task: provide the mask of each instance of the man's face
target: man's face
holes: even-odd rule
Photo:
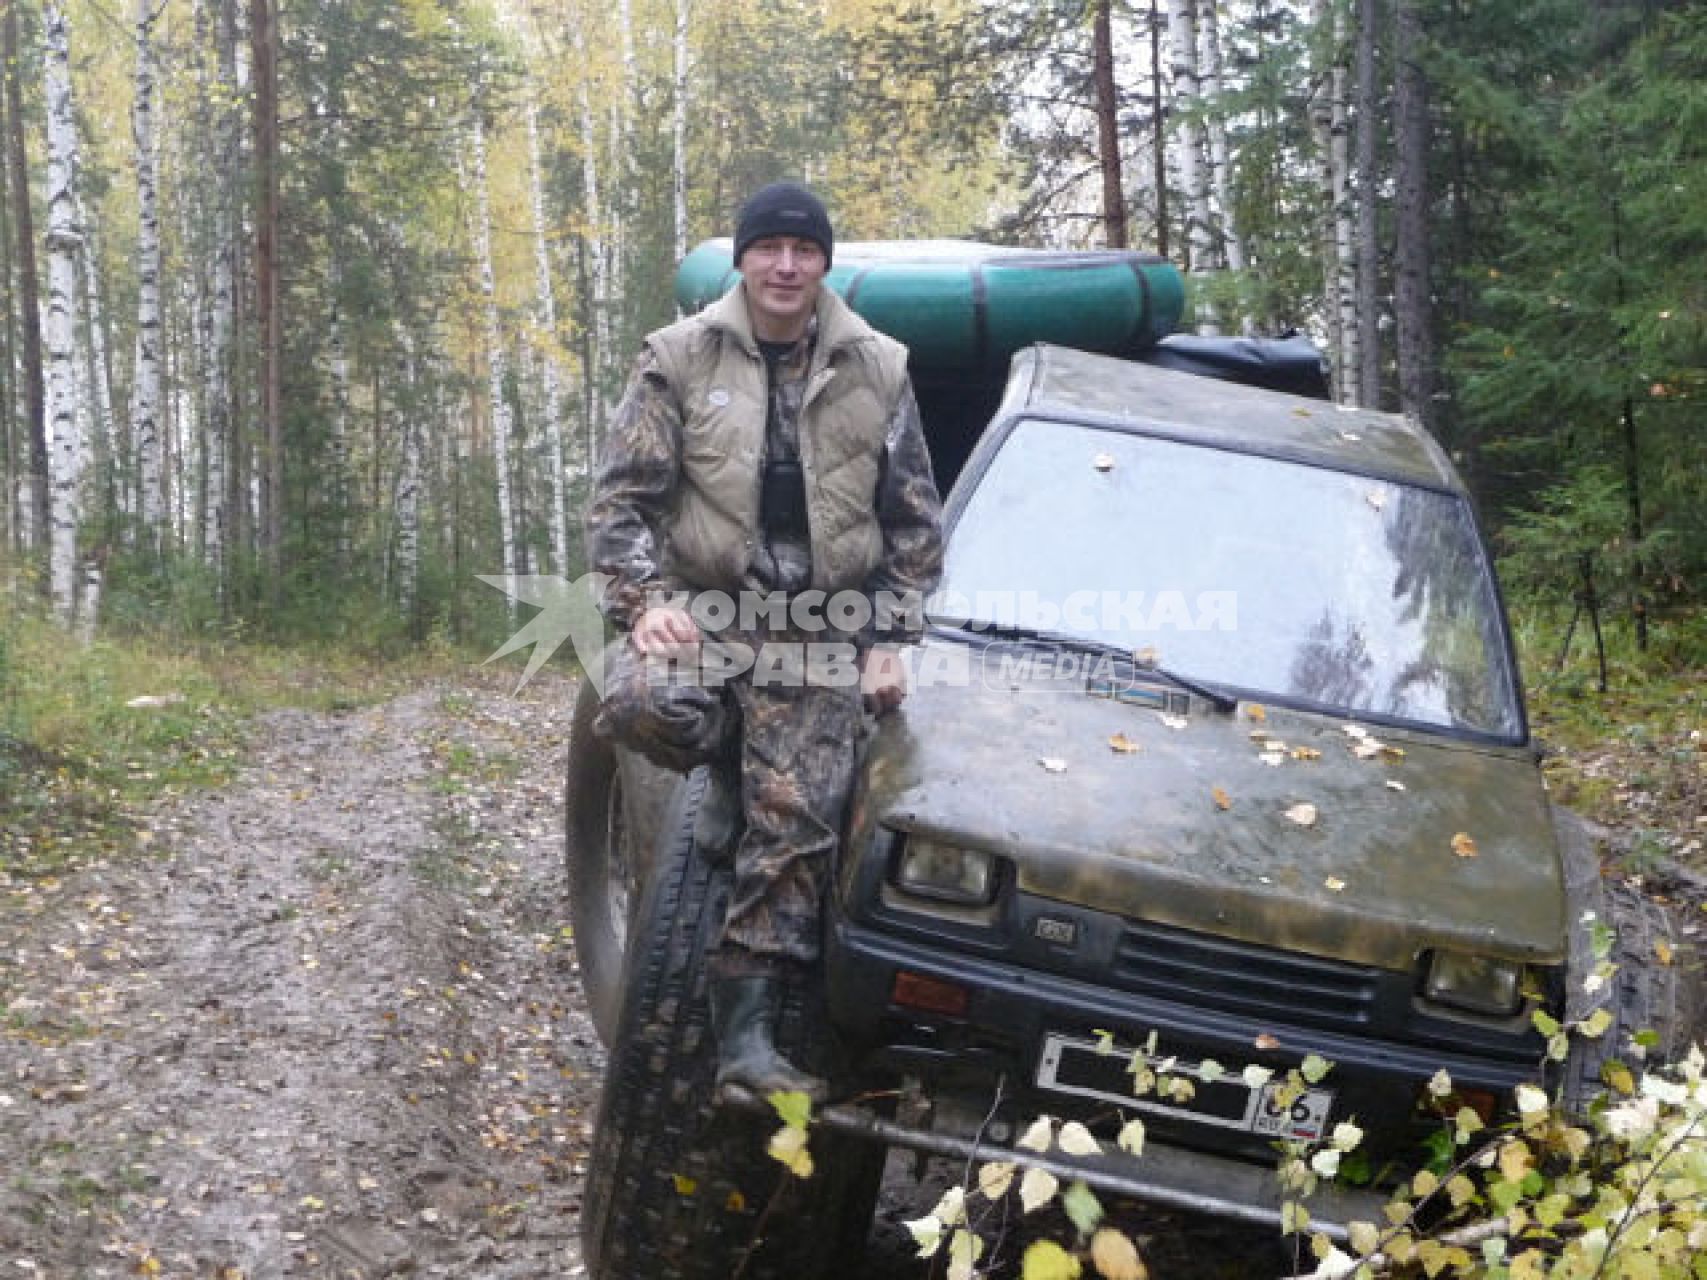
[[[814,241],[780,234],[754,240],[743,252],[738,269],[745,282],[750,313],[756,336],[767,341],[792,341],[804,335],[829,264],[823,248]]]

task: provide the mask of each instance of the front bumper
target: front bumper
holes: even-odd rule
[[[826,942],[826,983],[832,1023],[859,1063],[861,1079],[921,1080],[930,1098],[961,1098],[963,1112],[1000,1117],[994,1132],[1017,1132],[1040,1114],[1084,1119],[1106,1132],[1120,1107],[1038,1086],[1038,1066],[1044,1039],[1051,1033],[1141,1046],[1154,1035],[1158,1052],[1190,1063],[1212,1058],[1236,1075],[1247,1064],[1268,1067],[1280,1078],[1312,1053],[1334,1064],[1324,1084],[1335,1092],[1328,1125],[1348,1119],[1363,1129],[1372,1172],[1414,1153],[1416,1142],[1441,1120],[1418,1111],[1429,1081],[1444,1068],[1460,1093],[1475,1091],[1506,1101],[1517,1084],[1537,1078],[1536,1061],[1518,1039],[1506,1055],[1461,1051],[1285,1022],[1169,1000],[1015,964],[1007,959],[922,941],[836,917]],[[1152,1108],[1142,1114],[1151,1139],[1141,1160],[1114,1158],[1106,1167],[1072,1174],[1120,1194],[1264,1223],[1280,1220],[1273,1138],[1198,1122],[1187,1112]],[[965,990],[965,1012],[953,1016],[900,1007],[892,999],[896,975],[904,972]],[[965,1144],[992,1131],[945,1133],[936,1123],[901,1124],[884,1120],[883,1141],[965,1157]],[[1336,1217],[1321,1199],[1326,1193],[1347,1200],[1345,1212],[1367,1218],[1380,1201],[1328,1187],[1310,1199],[1317,1220]],[[1008,1158],[979,1141],[979,1158]]]

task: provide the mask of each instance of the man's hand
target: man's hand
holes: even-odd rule
[[[907,693],[906,669],[898,652],[886,648],[872,648],[862,654],[860,660],[860,684],[863,703],[866,710],[876,716],[882,717],[900,706]]]
[[[672,606],[654,606],[645,609],[639,616],[631,632],[632,641],[641,654],[650,657],[674,657],[693,650],[702,642],[702,632],[687,610]]]

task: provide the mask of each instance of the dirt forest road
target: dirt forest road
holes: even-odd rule
[[[560,784],[572,683],[539,678],[518,695],[498,679],[427,686],[379,706],[338,713],[277,712],[255,723],[245,768],[227,787],[168,799],[147,819],[152,838],[145,854],[88,866],[60,880],[0,882],[0,1277],[374,1278],[395,1275],[501,1280],[584,1276],[577,1235],[581,1182],[604,1056],[581,1003],[562,898]],[[1180,1270],[1152,1254],[1153,1275],[1273,1274],[1272,1265],[1247,1273],[1219,1229],[1153,1223],[1151,1240]],[[897,1222],[929,1210],[910,1186],[887,1195],[863,1272],[866,1280],[924,1278]],[[1257,1247],[1271,1265],[1272,1238]]]
[[[250,764],[228,788],[179,798],[153,815],[153,855],[93,867],[57,883],[16,883],[0,888],[0,984],[11,988],[0,1050],[0,1269],[6,1276],[371,1276],[544,1277],[576,1274],[579,1179],[603,1056],[577,998],[572,950],[562,929],[559,779],[571,685],[540,680],[515,698],[497,685],[424,688],[381,706],[339,714],[276,712],[254,726]]]

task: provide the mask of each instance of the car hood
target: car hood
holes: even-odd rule
[[[1218,713],[1197,702],[1184,717],[1078,692],[931,686],[927,681],[884,723],[869,746],[860,819],[923,832],[1009,857],[1023,893],[1250,942],[1389,968],[1407,968],[1431,945],[1465,948],[1531,962],[1560,963],[1565,955],[1566,911],[1558,851],[1540,774],[1528,752],[1377,726],[1351,727],[1344,719],[1244,703],[1236,713]]]

